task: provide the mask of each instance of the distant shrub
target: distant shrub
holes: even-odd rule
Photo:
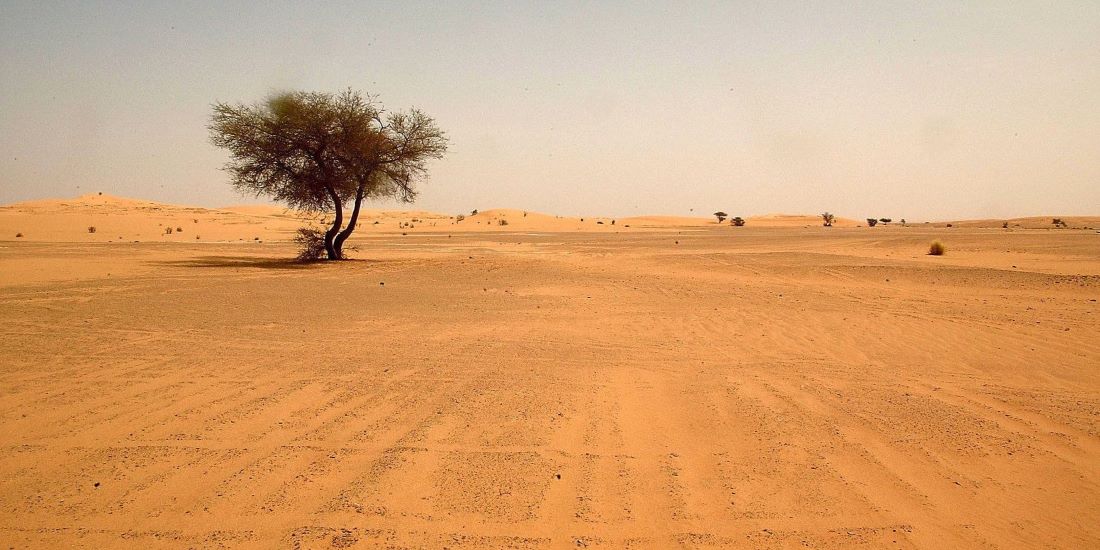
[[[471,211],[471,216],[476,216],[478,214],[478,210],[476,209],[475,209]]]
[[[1060,218],[1053,218],[1052,223],[1054,225],[1057,227],[1065,227],[1068,225]]]
[[[24,234],[20,232],[18,232],[15,237],[17,238],[21,238],[24,237]]]
[[[900,221],[900,223],[904,226],[906,226],[907,222],[906,219],[902,218]]]
[[[892,219],[890,218],[881,218],[878,220],[884,224],[888,224],[892,222]]]
[[[831,227],[835,220],[835,215],[828,212],[823,212],[821,216],[823,220],[823,225],[826,227]]]
[[[867,218],[866,220],[869,227],[874,227],[877,225],[878,221],[877,219],[871,218]]]
[[[97,229],[95,226],[89,226],[87,229],[88,233],[92,234],[96,233]]]
[[[464,220],[465,219],[465,215],[460,214],[455,217],[456,221],[460,222]]]
[[[498,220],[498,225],[503,226],[504,226],[508,225],[509,221],[505,219],[502,219]]]
[[[930,255],[939,256],[943,255],[945,252],[945,247],[942,242],[937,240],[932,242],[930,246],[928,254]]]
[[[175,231],[180,233],[184,232],[183,231],[182,227],[176,227]]]
[[[745,224],[745,220],[739,216],[738,216],[731,219],[731,225],[738,227],[744,226]]]
[[[173,228],[169,227],[166,227],[165,230],[165,234],[169,235],[173,233]]]
[[[1009,226],[1009,222],[1008,221],[1004,221],[1002,224],[1002,228],[1006,228],[1006,230]]]
[[[303,227],[298,229],[297,233],[293,240],[300,246],[300,251],[297,257],[298,262],[319,261],[326,253],[324,238],[326,232],[317,228],[307,227]]]

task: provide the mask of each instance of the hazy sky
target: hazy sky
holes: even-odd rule
[[[830,210],[850,217],[887,216],[914,220],[1040,214],[1100,214],[1100,2],[884,2],[650,2],[292,3],[91,2],[61,3],[0,1],[0,203],[97,191],[170,202],[213,206],[257,201],[234,193],[220,167],[227,157],[209,143],[206,127],[212,101],[255,101],[278,89],[338,90],[348,87],[379,94],[387,108],[419,107],[434,116],[451,137],[451,152],[435,165],[415,208],[449,212],[508,206],[561,214],[708,213],[718,209],[739,215]]]

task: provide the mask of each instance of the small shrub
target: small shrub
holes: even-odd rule
[[[1009,223],[1008,221],[1004,221],[1002,224],[1002,228],[1008,229],[1007,228],[1009,227]]]
[[[182,227],[176,227],[175,231],[179,233],[182,233],[183,231]]]
[[[888,224],[892,222],[892,219],[890,218],[881,218],[878,220],[884,224]]]
[[[599,225],[603,225],[605,223],[602,221],[597,221],[596,223]]]
[[[302,262],[315,261],[320,259],[326,253],[324,239],[325,231],[317,228],[309,227],[303,227],[298,229],[294,242],[298,244],[300,248],[297,260]]]
[[[942,242],[937,240],[932,242],[929,249],[928,255],[940,256],[945,253],[945,247]]]
[[[1052,223],[1054,225],[1057,227],[1065,227],[1068,225],[1060,218],[1053,218]]]
[[[731,225],[738,227],[744,226],[745,224],[745,220],[739,216],[738,216],[731,219]]]
[[[18,232],[15,237],[17,238],[21,238],[24,237],[24,234],[20,232]]]
[[[173,228],[169,227],[166,227],[165,230],[165,234],[168,235],[172,234],[173,232]]]
[[[456,221],[460,222],[464,220],[465,219],[465,215],[460,214],[455,217]]]
[[[471,216],[476,216],[478,214],[478,210],[476,209],[475,209],[471,211]]]
[[[835,220],[835,215],[828,212],[823,212],[821,216],[823,220],[823,225],[826,227],[831,227]]]
[[[88,233],[92,234],[96,233],[97,229],[95,226],[89,226],[87,229]]]
[[[498,225],[503,226],[504,226],[508,225],[509,221],[505,219],[502,219],[498,220]]]
[[[874,227],[877,225],[878,221],[877,219],[871,218],[867,218],[866,220],[869,227]]]

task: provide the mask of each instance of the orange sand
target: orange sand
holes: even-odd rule
[[[99,196],[0,207],[0,541],[14,548],[716,548],[720,547],[819,548],[1100,547],[1100,239],[1094,231],[915,226],[821,228],[815,217],[764,216],[739,229],[700,218],[573,219],[496,209],[459,221],[438,214],[371,212],[353,241],[359,261],[302,265],[289,263],[297,217],[274,208],[195,209]],[[933,238],[945,241],[947,256],[924,255]]]

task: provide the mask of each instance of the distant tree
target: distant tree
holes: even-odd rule
[[[908,225],[907,224],[906,219],[902,218],[900,221],[900,223],[904,226]]]
[[[892,219],[890,218],[881,218],[878,220],[884,224],[888,224],[892,222]]]
[[[877,225],[878,221],[877,219],[871,218],[867,218],[866,220],[869,227],[874,227]]]
[[[477,209],[473,209],[471,212],[471,216],[475,216],[478,214],[478,210]]]
[[[745,225],[745,220],[738,216],[731,219],[731,225],[735,226],[740,227]]]
[[[835,216],[829,212],[825,212],[821,214],[823,221],[823,225],[826,227],[831,227],[835,220]]]
[[[718,223],[722,223],[728,216],[728,214],[724,212],[720,211],[713,213],[713,215],[717,218]]]
[[[427,160],[443,157],[448,141],[431,118],[417,110],[388,113],[373,98],[350,90],[337,94],[298,91],[278,94],[261,103],[252,105],[216,103],[209,128],[212,142],[229,150],[230,159],[224,168],[232,177],[231,183],[240,191],[269,196],[294,208],[334,214],[331,223],[323,236],[324,250],[329,260],[344,259],[343,244],[355,229],[362,204],[365,199],[391,198],[410,203],[416,196],[415,183],[427,174]],[[351,206],[350,217],[345,227],[344,209]]]

